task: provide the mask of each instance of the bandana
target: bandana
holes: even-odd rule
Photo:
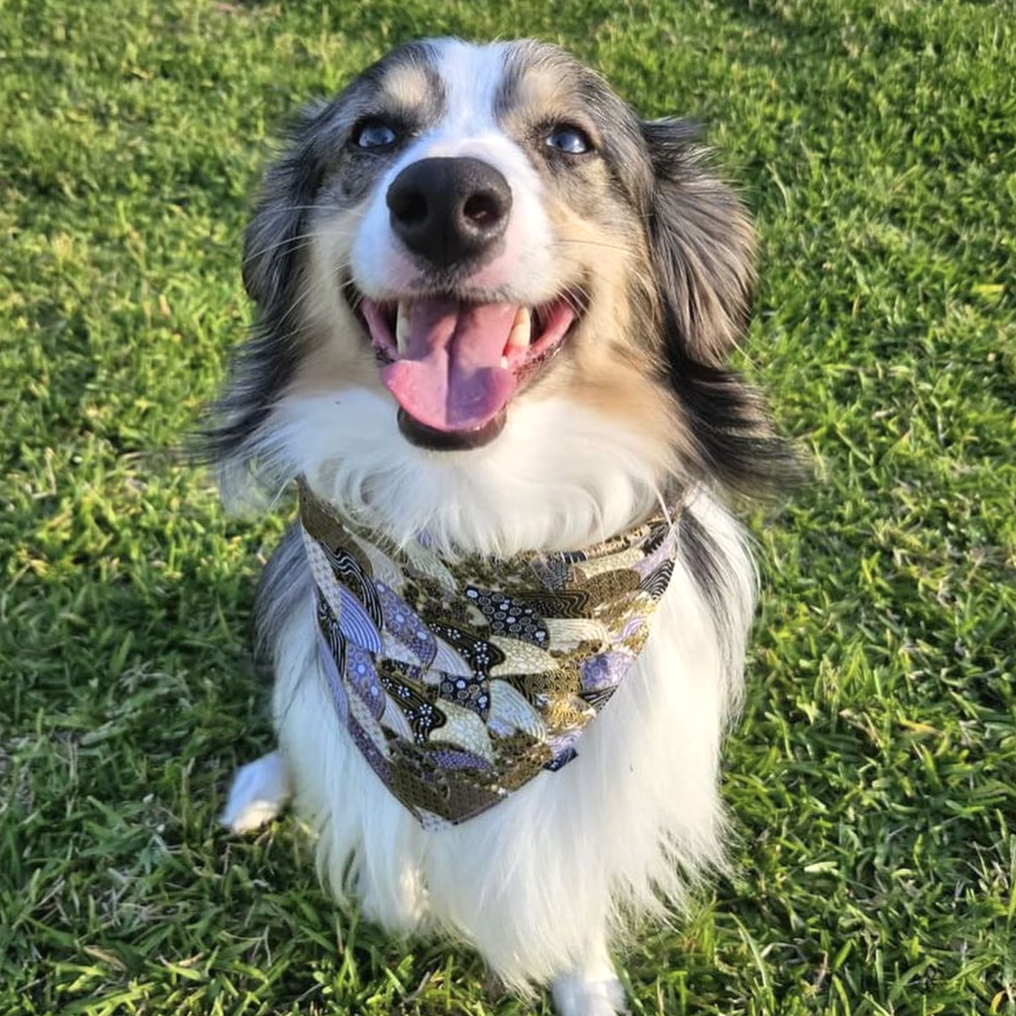
[[[446,561],[421,537],[402,548],[337,513],[300,484],[300,524],[315,587],[314,607],[319,655],[338,717],[360,752],[391,793],[429,830],[458,824],[487,810],[544,770],[557,771],[576,757],[581,734],[631,669],[646,640],[650,620],[672,576],[677,546],[677,512],[658,516],[603,543],[581,551],[519,554],[506,559],[472,556]]]

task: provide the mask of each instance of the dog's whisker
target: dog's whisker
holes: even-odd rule
[[[297,211],[339,211],[343,210],[343,206],[338,204],[331,204],[323,201],[317,203],[298,205],[277,205],[273,206],[273,211],[277,213]]]
[[[307,246],[316,234],[312,231],[292,237],[288,237],[278,242],[262,246],[247,253],[240,264],[244,267],[251,262],[271,252],[285,249],[287,253],[293,253]]]
[[[314,279],[307,279],[298,293],[294,296],[291,304],[287,309],[277,320],[273,321],[273,328],[280,328],[298,312],[306,301],[310,299],[315,289]],[[309,328],[309,323],[306,322],[280,336],[280,341],[290,338]]]
[[[629,246],[608,243],[603,241],[600,241],[563,236],[556,238],[555,243],[559,245],[584,246],[598,248],[628,255],[632,254],[632,250]]]

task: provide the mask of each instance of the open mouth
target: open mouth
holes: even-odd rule
[[[381,366],[381,380],[400,405],[399,427],[409,440],[424,447],[446,450],[473,448],[486,444],[502,431],[510,401],[557,352],[578,321],[583,299],[570,291],[534,308],[505,302],[479,303],[448,296],[408,297],[398,301],[378,302],[365,297],[357,304]]]

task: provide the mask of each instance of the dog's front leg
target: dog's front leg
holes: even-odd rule
[[[286,764],[278,751],[274,751],[240,768],[235,775],[225,807],[219,821],[235,833],[243,833],[259,828],[276,817],[284,808],[292,795],[292,786]]]
[[[555,978],[552,984],[552,993],[557,1016],[615,1016],[624,1009],[624,993],[604,943],[600,948],[593,950],[588,961],[570,971]]]

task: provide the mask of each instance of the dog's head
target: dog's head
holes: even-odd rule
[[[723,364],[748,319],[752,274],[752,230],[739,201],[709,170],[684,121],[643,121],[594,73],[556,47],[526,41],[475,47],[452,39],[404,45],[361,74],[334,101],[308,109],[295,129],[290,150],[269,172],[246,242],[243,279],[260,312],[259,333],[241,356],[215,449],[223,459],[241,460],[285,442],[292,472],[325,468],[357,485],[358,497],[384,501],[383,483],[428,484],[453,498],[486,474],[491,502],[504,503],[515,474],[530,498],[542,498],[564,476],[589,494],[615,462],[629,480],[628,513],[673,475],[745,483],[759,479],[769,439],[756,397]]]

